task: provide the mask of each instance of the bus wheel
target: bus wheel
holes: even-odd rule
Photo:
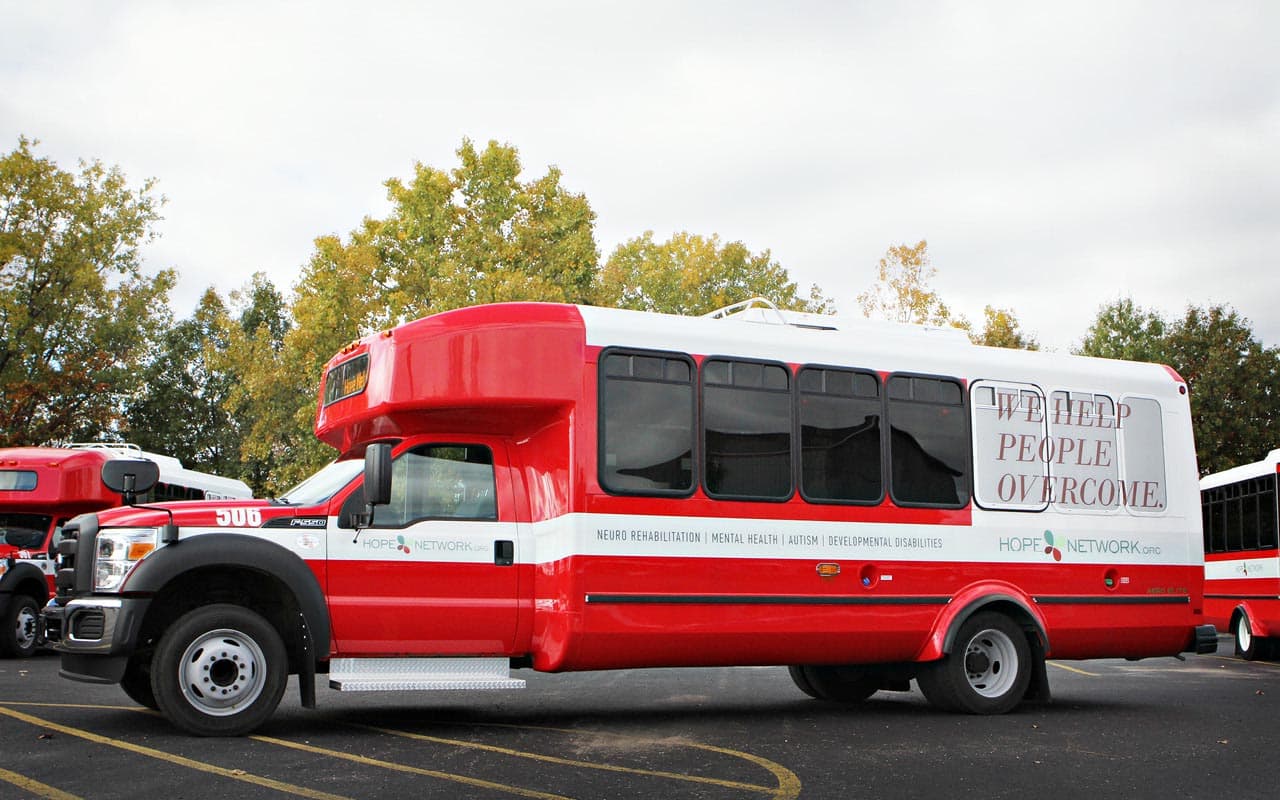
[[[974,615],[961,626],[954,650],[939,661],[922,664],[917,676],[920,688],[930,703],[945,710],[979,714],[997,714],[1009,712],[1021,702],[1029,686],[1033,670],[1031,650],[1024,631],[1007,616],[993,612],[983,612]]]
[[[219,604],[195,609],[182,617],[164,634],[154,656],[151,673],[152,688],[160,710],[178,727],[197,736],[240,736],[257,728],[273,713],[285,689],[288,668],[286,650],[278,631],[259,614],[237,605]]]
[[[120,682],[120,686],[129,698],[140,705],[158,711],[158,706],[152,686],[150,671],[135,659],[131,659]]]
[[[39,611],[37,601],[27,594],[14,594],[10,598],[0,617],[0,657],[29,657],[35,653],[37,642],[37,627]]]
[[[856,703],[867,699],[880,688],[880,681],[855,667],[835,666],[804,666],[789,666],[789,672],[797,687],[813,698],[827,701],[845,703]]]
[[[1234,629],[1235,649],[1235,654],[1245,660],[1253,660],[1259,656],[1259,645],[1258,638],[1253,635],[1250,622],[1247,614],[1241,612],[1236,621]]]

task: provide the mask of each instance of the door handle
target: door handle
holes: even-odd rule
[[[514,542],[510,540],[496,540],[494,547],[494,564],[500,566],[510,566],[514,564]]]

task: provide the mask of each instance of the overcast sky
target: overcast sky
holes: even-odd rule
[[[1009,308],[1044,346],[1064,350],[1079,342],[1101,305],[1123,297],[1173,316],[1190,304],[1229,303],[1247,317],[1266,345],[1280,345],[1280,7],[1274,2],[667,2],[114,2],[0,0],[0,153],[12,152],[20,135],[41,140],[36,152],[73,171],[82,157],[119,166],[135,184],[153,176],[168,201],[145,265],[179,270],[174,309],[185,317],[208,284],[226,294],[262,270],[285,292],[294,285],[318,235],[348,233],[365,216],[387,213],[383,180],[411,175],[414,162],[451,170],[462,138],[515,145],[529,180],[557,165],[566,189],[584,193],[594,210],[602,261],[620,243],[651,229],[660,242],[681,229],[769,251],[803,287],[816,283],[851,314],[888,246],[927,239],[941,299],[977,322],[986,304]]]

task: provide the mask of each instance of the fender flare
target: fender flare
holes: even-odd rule
[[[156,593],[176,577],[192,570],[207,567],[232,567],[267,575],[278,580],[293,594],[302,615],[313,664],[328,657],[331,633],[330,620],[324,594],[315,575],[305,560],[286,548],[269,540],[242,534],[214,533],[190,537],[156,550],[140,563],[123,588],[130,593]]]
[[[1020,609],[1031,623],[1045,653],[1050,652],[1050,645],[1044,620],[1032,599],[1011,585],[1002,583],[985,583],[964,589],[957,593],[936,620],[924,647],[916,657],[916,661],[932,661],[943,657],[953,650],[958,632],[963,623],[979,611],[994,604],[1010,604]]]
[[[1248,619],[1251,631],[1254,636],[1264,638],[1271,637],[1273,633],[1266,623],[1260,619],[1260,615],[1255,613],[1248,600],[1243,600],[1234,607],[1230,616],[1228,632],[1234,635],[1236,619],[1241,615]]]
[[[39,589],[38,601],[42,606],[50,597],[48,579],[43,571],[34,564],[24,560],[14,559],[9,561],[10,565],[0,578],[0,599],[18,592],[20,587],[38,585]]]

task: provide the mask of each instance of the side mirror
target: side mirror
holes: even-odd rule
[[[369,444],[366,450],[363,486],[362,490],[366,512],[351,515],[351,525],[357,530],[357,538],[361,529],[371,527],[376,506],[389,504],[391,497],[391,476],[392,472],[391,445],[384,443]]]
[[[391,481],[392,471],[391,444],[375,443],[368,446],[366,450],[363,488],[365,504],[369,506],[386,505],[391,501]]]
[[[116,459],[105,462],[101,472],[101,480],[108,489],[121,494],[125,504],[132,505],[136,504],[137,495],[145,493],[155,486],[159,479],[159,467],[155,462],[143,459]]]

